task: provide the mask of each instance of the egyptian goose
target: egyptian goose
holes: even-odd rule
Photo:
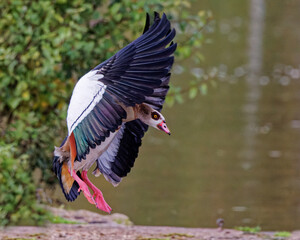
[[[96,67],[80,78],[74,88],[68,109],[67,118],[68,135],[59,148],[55,147],[53,163],[53,169],[58,179],[63,192],[68,201],[74,201],[81,191],[90,203],[95,204],[97,208],[109,213],[111,212],[110,206],[106,203],[100,190],[90,182],[87,176],[87,171],[96,161],[96,168],[93,173],[96,177],[102,174],[107,180],[115,186],[120,183],[121,179],[129,173],[138,155],[138,150],[141,145],[141,138],[150,126],[170,134],[164,117],[160,112],[169,88],[170,70],[173,64],[174,58],[173,54],[177,46],[172,41],[175,36],[175,29],[171,29],[170,23],[165,14],[160,17],[155,11],[153,23],[150,28],[150,18],[147,13],[145,29],[141,36],[118,52],[113,56]],[[89,188],[94,192],[93,196],[90,192]]]

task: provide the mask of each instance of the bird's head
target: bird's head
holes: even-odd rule
[[[148,125],[153,127],[159,130],[163,131],[169,135],[171,134],[171,133],[166,124],[166,122],[164,116],[159,112],[155,110],[148,105],[146,104],[142,104],[142,106],[140,109],[140,117],[139,117],[142,121]]]
[[[166,123],[165,119],[163,115],[157,111],[156,112],[155,110],[151,112],[151,118],[150,123],[149,125],[156,128],[157,129],[165,132],[170,135],[171,133],[166,124]]]

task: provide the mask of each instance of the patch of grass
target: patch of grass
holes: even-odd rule
[[[287,237],[290,237],[291,235],[291,233],[286,231],[280,231],[282,232],[277,232],[273,235],[276,237],[285,237],[283,238]]]
[[[131,226],[132,224],[132,223],[129,219],[117,218],[119,219],[114,219],[112,220],[118,224],[126,225],[127,226]]]
[[[171,233],[169,234],[163,234],[164,237],[169,237],[177,239],[180,238],[178,239],[183,238],[191,238],[195,236],[193,235],[182,233]]]
[[[79,222],[69,220],[59,216],[53,216],[53,215],[49,217],[49,221],[52,223],[57,224],[79,224]]]
[[[1,240],[38,240],[35,238],[13,238],[5,237]]]
[[[236,230],[243,231],[244,233],[251,234],[255,234],[261,231],[261,227],[257,226],[256,227],[252,227],[244,226],[245,227],[239,226],[241,227],[235,227]]]
[[[155,237],[143,237],[141,236],[136,239],[140,240],[168,240],[177,239],[177,240],[189,238],[193,238],[195,236],[193,235],[182,233],[170,233],[168,234],[162,234],[163,238],[157,237],[159,238]]]
[[[171,238],[167,237],[169,238],[155,238],[149,237],[151,238],[145,237],[139,237],[136,239],[141,240],[171,240]]]
[[[48,236],[44,233],[36,233],[35,234],[31,234],[28,236],[34,238],[37,237]]]

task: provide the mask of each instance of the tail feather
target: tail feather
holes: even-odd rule
[[[58,156],[54,156],[53,163],[53,170],[57,177],[59,181],[62,190],[64,194],[66,199],[69,201],[73,201],[77,198],[80,193],[79,191],[78,193],[79,188],[78,184],[69,173],[67,163],[65,162],[60,162]],[[81,179],[81,175],[79,171],[78,170],[77,174]]]

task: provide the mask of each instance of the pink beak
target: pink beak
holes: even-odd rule
[[[165,132],[169,135],[171,135],[171,133],[166,124],[166,121],[164,120],[159,124],[156,126],[161,130]]]

